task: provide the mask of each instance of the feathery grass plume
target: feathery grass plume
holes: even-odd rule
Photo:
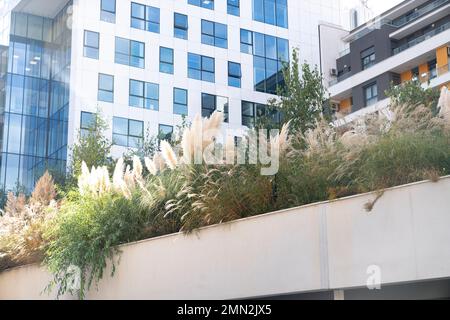
[[[154,161],[147,157],[144,158],[145,165],[148,171],[153,175],[157,175],[158,173],[158,171],[156,167]]]
[[[78,185],[79,191],[81,195],[84,195],[90,192],[90,172],[85,162],[83,160],[82,164],[80,177],[79,175],[78,180]]]
[[[166,165],[165,166],[165,161],[162,155],[159,152],[155,154],[153,158],[153,162],[156,168],[157,172],[161,172],[165,169]]]
[[[166,141],[161,141],[161,153],[168,167],[172,170],[174,170],[178,165],[178,161],[175,153],[170,144]]]
[[[38,203],[45,206],[49,205],[52,200],[55,200],[56,196],[56,190],[54,182],[52,177],[47,170],[42,177],[38,180],[32,193],[30,200],[31,203]]]
[[[234,137],[230,135],[228,135],[226,139],[225,148],[225,163],[229,165],[233,165],[235,162],[236,157],[236,153]]]
[[[136,187],[135,178],[134,180],[134,175],[131,170],[130,166],[128,165],[126,168],[124,176],[124,180],[126,185],[129,190],[134,190]]]
[[[122,187],[122,185],[124,182],[123,178],[124,172],[124,162],[123,158],[119,158],[116,164],[115,169],[113,175],[113,186],[116,191],[121,191]]]
[[[214,143],[216,139],[220,133],[221,127],[224,120],[224,114],[221,112],[215,111],[211,116],[210,118],[204,119],[202,131],[203,142],[202,145],[202,151],[213,143]]]
[[[133,174],[136,180],[142,180],[143,167],[142,166],[141,160],[137,156],[133,156]]]
[[[186,128],[182,134],[181,147],[183,155],[182,156],[182,162],[187,165],[192,164],[195,153],[196,144],[200,144],[202,132],[203,131],[202,127],[203,125],[201,115],[197,114],[194,119],[190,128]]]
[[[445,120],[447,125],[450,125],[450,92],[447,87],[444,86],[441,90],[441,93],[438,104],[439,112],[440,117],[441,117]]]

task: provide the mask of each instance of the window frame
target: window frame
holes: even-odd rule
[[[375,46],[372,46],[368,48],[362,51],[361,50],[360,56],[361,54],[361,66],[362,70],[365,70],[375,65],[376,63],[376,57]]]
[[[188,78],[196,80],[204,81],[212,83],[215,83],[215,58],[198,54],[188,52]],[[195,58],[199,58],[199,68],[197,68],[191,67],[190,62],[191,61],[190,57],[192,57],[195,56]],[[212,62],[212,71],[205,68],[204,67],[206,63],[203,62],[206,60],[211,60]],[[196,77],[192,76],[192,72],[190,71],[195,71],[195,73],[199,73],[200,77]],[[209,77],[206,77],[207,74],[212,76],[212,81],[210,81]]]
[[[157,7],[147,5],[135,2],[131,2],[130,25],[131,28],[142,30],[159,34],[160,32],[160,9]],[[133,16],[133,6],[139,6],[143,7],[144,13],[144,18],[139,17],[137,16]],[[157,21],[153,21],[150,16],[149,11],[150,11],[153,10],[157,11],[158,17]],[[133,25],[133,20],[138,20],[142,23],[144,24],[144,28],[136,27],[138,26]],[[152,29],[151,26],[156,26],[156,29]]]
[[[113,103],[114,103],[114,90],[115,82],[114,75],[99,73],[98,76],[98,89],[97,100],[102,102]],[[106,77],[109,78],[108,81],[112,81],[112,87],[111,89],[105,88],[107,87],[103,88],[102,83],[102,77]],[[106,100],[102,98],[101,97],[101,93],[111,94],[111,98],[110,100]]]
[[[228,61],[228,85],[232,87],[241,88],[242,80],[242,73],[241,64],[236,62]],[[232,70],[231,66],[238,66],[239,70],[238,74],[234,74],[234,72],[231,72]],[[235,81],[237,81],[238,85],[232,83]]]
[[[183,115],[187,116],[189,112],[188,107],[188,90],[186,89],[175,87],[173,89],[173,113],[179,115]],[[178,91],[182,91],[185,95],[185,101],[184,103],[177,101],[176,96],[177,96],[176,93]],[[178,109],[177,106],[179,106],[181,110],[181,108],[185,108],[185,111],[187,112],[178,112],[177,109]]]
[[[202,117],[210,117],[215,111],[222,112],[224,115],[224,122],[227,123],[229,122],[229,99],[228,97],[218,96],[213,94],[201,92],[201,113]],[[205,98],[213,98],[213,108],[206,107],[204,104]],[[224,106],[224,110],[220,110],[218,100],[221,99],[226,99],[227,103]]]
[[[371,106],[375,104],[379,101],[378,98],[378,87],[377,82],[373,82],[363,87],[364,93],[364,99],[365,107]],[[371,95],[369,99],[367,92],[368,94],[368,89],[370,89],[370,90]],[[374,96],[374,91],[376,91],[376,93]]]
[[[208,0],[211,1],[212,5],[210,6],[203,5],[203,1],[201,0],[188,0],[188,4],[203,8],[211,10],[214,10],[215,8],[215,4],[214,0]]]
[[[100,39],[100,34],[101,33],[88,30],[84,30],[83,47],[83,56],[87,58],[98,60],[99,59]],[[87,36],[89,33],[97,36],[97,47],[91,46],[91,45],[87,43]],[[89,49],[95,50],[96,54],[96,56],[95,57],[89,56],[87,50],[86,52],[87,47]]]
[[[201,19],[201,42],[202,44],[214,46],[219,48],[228,49],[228,26],[225,24],[220,23],[204,19]],[[225,33],[225,38],[219,35],[217,30],[219,27],[224,28],[226,35]],[[212,27],[212,32],[208,34],[207,30],[204,30],[204,26],[209,23]],[[211,42],[205,39],[210,39],[213,41]],[[221,44],[222,42],[220,41],[223,41],[223,45]]]
[[[240,0],[227,0],[227,14],[239,17],[240,15]],[[233,2],[233,1],[237,1],[237,5]]]
[[[159,62],[159,71],[162,73],[170,74],[174,74],[174,49],[166,47],[160,46],[159,55],[160,55]],[[163,55],[162,52],[164,51],[167,50],[167,52],[170,52],[171,58],[171,60],[170,61],[166,60],[162,60]],[[169,67],[169,70],[165,70],[164,66],[165,67]]]
[[[105,22],[112,23],[116,23],[116,17],[117,5],[117,1],[115,0],[101,0],[100,3],[100,20]],[[114,4],[114,11],[111,11],[107,9],[104,9],[104,2],[109,2],[107,1],[112,1]]]
[[[174,37],[179,39],[188,40],[188,39],[189,19],[187,15],[175,12],[174,13]],[[186,24],[185,26],[177,25],[177,16],[181,17],[186,19]],[[176,32],[178,31],[179,33]]]
[[[140,140],[141,145],[143,143],[144,135],[144,122],[140,120],[131,119],[120,117],[113,117],[113,126],[112,130],[113,140],[113,144],[119,146],[129,148],[135,148],[133,149],[139,148],[139,142],[138,144],[134,143],[130,143],[130,141],[134,141],[131,139],[136,139]],[[120,132],[117,132],[116,129],[115,121],[123,121],[124,119],[127,123],[127,134],[124,134]],[[131,124],[134,123],[139,123],[142,129],[141,134],[140,136],[132,134],[133,130],[131,130]],[[117,141],[116,137],[117,137],[118,136],[125,138],[126,136],[127,144],[128,145],[118,144]]]
[[[131,107],[144,109],[148,110],[159,111],[159,100],[160,96],[159,91],[159,84],[132,79],[129,79],[129,101],[128,105]],[[149,85],[155,87],[157,93],[156,97],[150,95],[149,90]],[[141,88],[141,92],[139,94],[135,94],[133,88],[134,83],[138,84]],[[131,101],[140,101],[139,106]],[[154,105],[154,107],[150,106]]]
[[[142,42],[116,36],[115,39],[115,62],[116,64],[127,65],[131,67],[137,67],[135,68],[145,69],[145,42]],[[122,53],[117,50],[117,45],[118,41],[122,41],[123,40],[127,41],[128,45],[127,54]],[[143,56],[138,56],[133,54],[133,44],[143,45],[142,46],[142,50]],[[125,57],[127,55],[128,59],[128,63],[127,64],[120,62],[119,63],[117,58],[117,54],[121,54],[120,55]],[[142,62],[142,66],[133,64],[134,59],[138,59],[135,61],[139,61]]]

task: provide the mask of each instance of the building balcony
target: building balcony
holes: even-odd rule
[[[428,58],[430,55],[434,55],[436,49],[447,45],[450,43],[450,28],[447,27],[434,35],[430,37],[424,38],[413,46],[401,51],[397,54],[390,57],[367,69],[347,77],[339,79],[341,81],[333,83],[328,89],[332,99],[339,100],[344,99],[351,94],[352,88],[359,86],[379,76],[388,72],[400,73],[410,69],[410,65],[418,65]]]
[[[429,32],[410,41],[404,45],[401,46],[397,48],[393,49],[393,55],[396,55],[421,43],[445,31],[449,29],[450,29],[450,22],[449,22]]]

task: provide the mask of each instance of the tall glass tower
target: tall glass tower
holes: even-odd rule
[[[0,141],[1,145],[0,166],[0,191],[18,190],[28,192],[32,190],[36,181],[48,167],[54,175],[65,173],[67,154],[67,143],[71,49],[71,29],[68,17],[68,4],[54,19],[16,12],[12,12],[9,47],[0,48],[1,59],[0,68],[1,72],[0,89]]]

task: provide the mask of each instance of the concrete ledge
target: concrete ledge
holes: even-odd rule
[[[204,228],[194,235],[175,234],[122,246],[121,262],[113,279],[106,275],[97,288],[87,293],[87,299],[224,299],[260,297],[338,289],[365,287],[368,277],[368,267],[373,266],[379,267],[382,284],[389,284],[450,278],[450,177],[445,177],[437,183],[424,182],[388,189],[369,214],[364,209],[364,204],[374,199],[375,194],[367,194],[271,213],[221,225]],[[53,299],[54,295],[41,294],[51,277],[42,267],[31,265],[0,273],[0,299]]]

